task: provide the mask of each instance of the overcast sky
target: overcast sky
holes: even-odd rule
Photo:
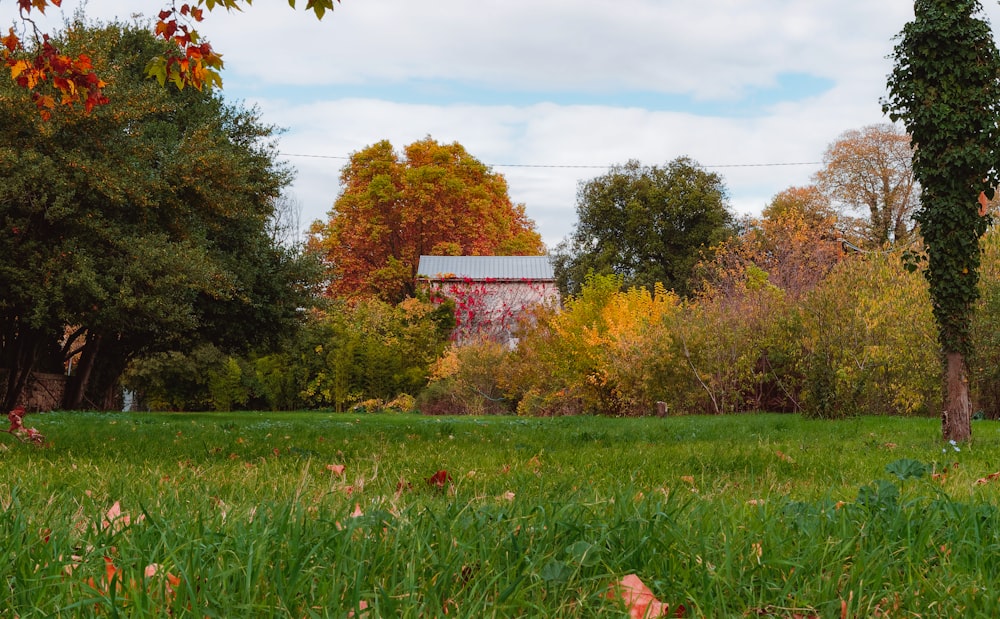
[[[894,37],[912,17],[912,0],[429,0],[346,0],[321,21],[281,0],[260,0],[241,14],[210,13],[199,30],[225,58],[224,97],[259,106],[265,122],[286,128],[279,149],[298,172],[291,194],[300,202],[303,225],[326,215],[339,191],[338,176],[350,153],[386,138],[398,149],[428,135],[441,142],[460,142],[471,154],[508,178],[512,200],[524,204],[550,249],[573,230],[577,184],[603,173],[608,165],[635,159],[652,166],[686,155],[724,178],[735,214],[757,214],[782,188],[809,183],[828,144],[844,131],[886,121],[880,110]],[[90,18],[130,20],[139,7],[152,16],[167,0],[89,0],[84,11]],[[13,0],[0,0],[0,17],[5,26],[17,16]],[[1000,5],[987,0],[984,13],[991,23],[1000,23]],[[41,27],[59,27],[62,12],[51,8]],[[62,9],[71,13],[84,3],[64,0]]]

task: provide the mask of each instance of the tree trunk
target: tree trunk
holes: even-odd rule
[[[944,408],[942,415],[942,437],[944,441],[966,442],[971,439],[971,425],[972,409],[966,363],[961,352],[948,352],[946,356],[946,390]]]
[[[76,374],[69,378],[63,400],[63,409],[68,410],[79,410],[83,408],[85,398],[91,375],[100,347],[101,339],[100,335],[95,336],[88,334],[88,339],[83,348],[77,366]]]

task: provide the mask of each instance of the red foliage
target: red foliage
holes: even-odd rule
[[[443,490],[452,480],[450,474],[445,470],[440,470],[426,480],[427,484],[439,490]]]
[[[447,298],[454,300],[456,326],[451,336],[452,341],[464,342],[477,339],[490,339],[503,342],[510,337],[524,314],[524,310],[532,305],[547,302],[546,285],[524,278],[515,282],[504,282],[491,278],[476,280],[466,277],[437,284],[430,292],[430,302],[441,303]]]
[[[24,427],[23,422],[23,418],[27,411],[21,406],[17,406],[7,414],[11,427],[6,431],[23,442],[31,442],[38,445],[42,445],[46,437],[34,428]]]

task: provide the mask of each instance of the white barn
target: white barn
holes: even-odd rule
[[[421,256],[418,265],[418,280],[426,286],[431,293],[451,298],[456,304],[456,328],[452,338],[460,344],[484,337],[504,342],[514,343],[513,332],[521,315],[529,308],[541,304],[558,305],[560,300],[552,263],[548,256]]]

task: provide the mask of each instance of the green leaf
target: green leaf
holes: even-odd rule
[[[586,541],[581,540],[566,548],[566,554],[570,556],[574,562],[584,567],[590,567],[596,565],[600,559],[600,548],[597,546]]]
[[[931,470],[930,466],[914,459],[902,458],[894,461],[886,465],[885,469],[887,473],[894,475],[899,479],[903,481],[912,478],[920,478],[927,474]]]
[[[564,583],[568,581],[573,571],[567,564],[561,561],[553,560],[549,560],[543,567],[538,575],[545,581],[551,583]]]

